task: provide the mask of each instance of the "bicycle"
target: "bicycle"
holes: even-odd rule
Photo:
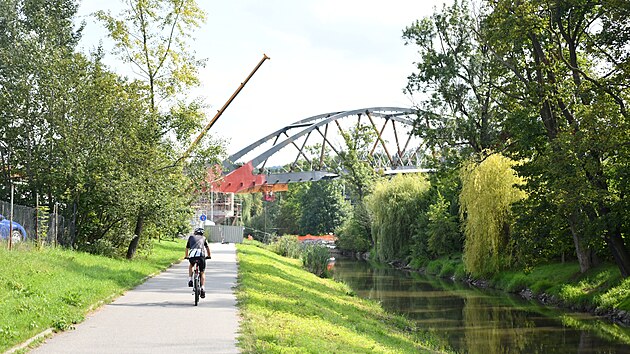
[[[201,273],[199,268],[199,264],[200,260],[198,259],[194,262],[193,269],[193,288],[194,302],[195,306],[197,306],[199,301],[201,290]],[[210,257],[206,257],[206,259],[210,259]],[[189,260],[189,257],[184,258]]]

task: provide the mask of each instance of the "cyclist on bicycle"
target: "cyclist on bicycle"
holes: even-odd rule
[[[204,228],[198,228],[194,230],[194,235],[192,235],[188,238],[185,257],[189,259],[189,278],[188,287],[193,287],[192,281],[193,265],[197,262],[199,263],[201,288],[200,297],[205,298],[205,290],[204,286],[205,282],[205,278],[206,258],[211,258],[211,255],[208,243],[204,235]]]

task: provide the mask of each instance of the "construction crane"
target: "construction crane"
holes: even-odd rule
[[[244,87],[250,79],[262,65],[266,59],[271,59],[264,53],[262,58],[253,70],[241,84],[228,100],[223,106],[210,121],[202,130],[196,138],[191,144],[188,148],[177,161],[178,162],[188,157],[190,153],[204,136],[207,132],[214,124]]]

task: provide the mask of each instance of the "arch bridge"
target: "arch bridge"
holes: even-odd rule
[[[362,143],[363,155],[358,158],[370,162],[371,166],[385,174],[428,171],[422,168],[424,155],[421,141],[412,134],[416,120],[416,111],[410,108],[388,107],[376,107],[326,113],[303,119],[275,131],[267,135],[228,157],[222,164],[220,177],[209,177],[214,192],[241,193],[287,191],[289,183],[339,178],[339,160],[347,149],[347,144],[342,132],[355,143]],[[369,139],[359,132],[368,132]]]

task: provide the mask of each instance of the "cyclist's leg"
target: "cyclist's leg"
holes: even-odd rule
[[[201,275],[200,276],[201,280],[200,282],[203,289],[205,282],[205,274],[206,264],[206,260],[205,258],[201,258],[199,263],[199,267]]]
[[[189,277],[188,286],[191,287],[192,287],[192,279],[193,267],[194,261],[190,259],[189,260]]]

